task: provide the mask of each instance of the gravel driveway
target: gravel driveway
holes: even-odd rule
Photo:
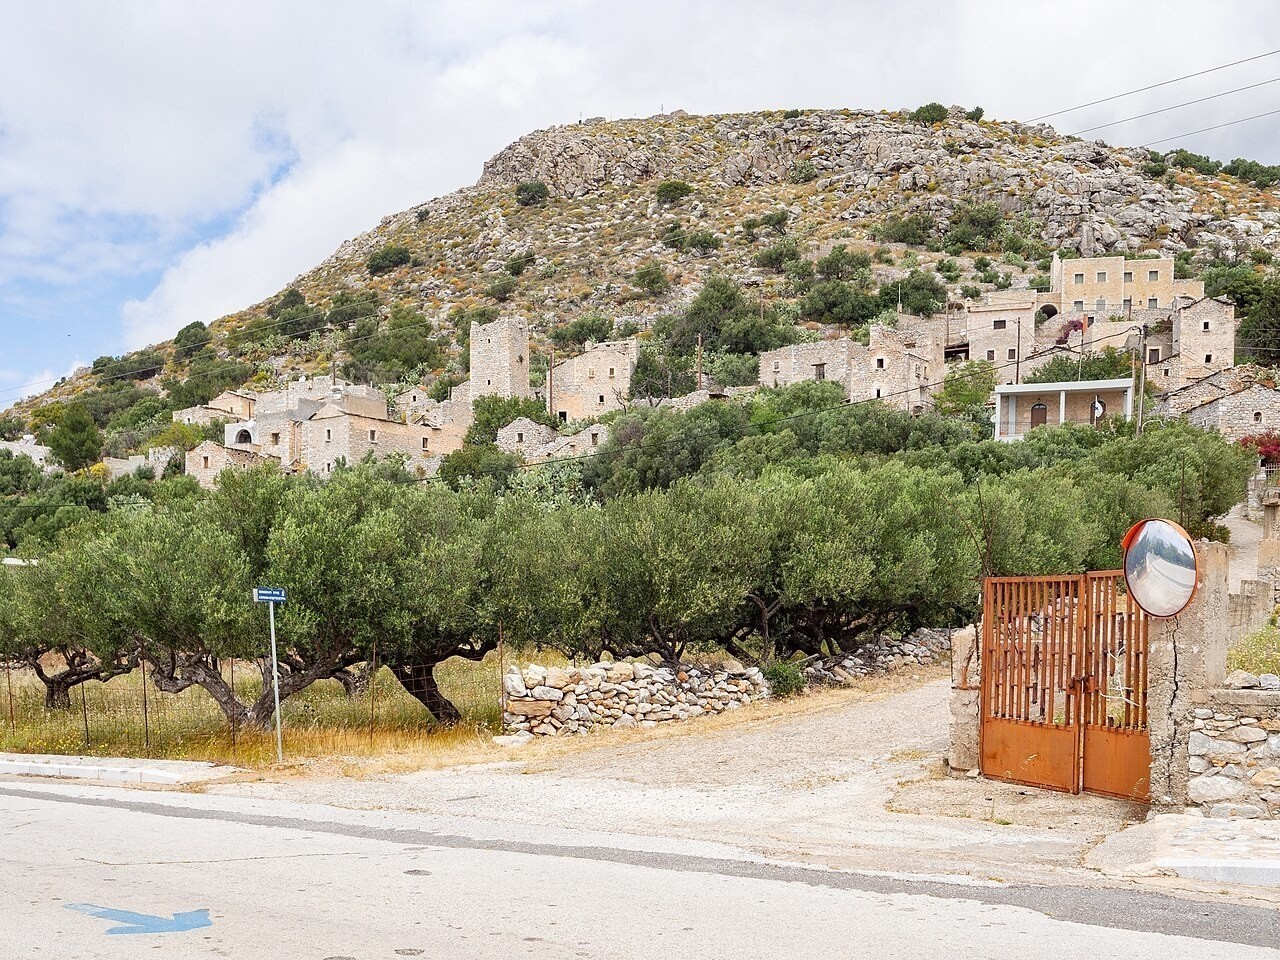
[[[401,810],[549,827],[568,826],[612,832],[719,842],[776,859],[828,865],[834,868],[1017,880],[1089,880],[1095,876],[1080,866],[1084,854],[1095,842],[1145,811],[1130,804],[1093,797],[1072,797],[978,780],[943,778],[941,760],[947,746],[948,682],[935,667],[922,676],[894,678],[885,689],[854,689],[817,698],[821,702],[780,716],[756,716],[754,708],[743,708],[729,723],[690,721],[676,735],[646,736],[657,731],[594,735],[556,753],[515,751],[507,761],[366,778],[320,777],[211,785],[206,792],[320,803],[349,808]]]

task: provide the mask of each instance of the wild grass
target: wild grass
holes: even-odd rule
[[[30,670],[13,669],[0,679],[0,751],[201,760],[251,767],[275,763],[275,729],[233,731],[217,706],[202,689],[194,687],[177,694],[162,694],[148,681],[144,704],[142,675],[137,672],[105,682],[89,682],[72,690],[72,710],[48,711],[43,706],[43,687]],[[285,759],[318,757],[391,757],[407,753],[420,754],[488,741],[499,728],[501,667],[495,655],[477,663],[454,658],[436,671],[442,689],[464,715],[462,724],[445,729],[383,668],[366,690],[349,697],[339,682],[325,679],[282,703]],[[243,701],[256,698],[263,684],[255,665],[238,661],[234,669],[235,688]],[[223,674],[230,679],[230,663],[225,663]]]
[[[1228,653],[1228,670],[1243,670],[1256,674],[1268,673],[1280,675],[1280,628],[1273,623],[1269,623],[1264,627],[1235,644]]]

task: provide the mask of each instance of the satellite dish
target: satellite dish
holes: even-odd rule
[[[1164,619],[1175,616],[1186,608],[1195,594],[1198,570],[1197,557],[1192,539],[1180,525],[1169,520],[1156,518],[1141,521],[1129,529],[1122,541],[1124,553],[1123,569],[1128,590],[1135,603],[1150,616]]]

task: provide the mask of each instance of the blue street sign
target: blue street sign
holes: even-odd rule
[[[253,597],[256,602],[261,602],[284,603],[286,600],[286,593],[284,588],[270,588],[260,587],[253,589]]]
[[[85,904],[65,904],[69,909],[123,925],[108,928],[105,932],[109,935],[132,934],[144,934],[187,931],[213,925],[207,909],[175,913],[170,917],[149,915]]]

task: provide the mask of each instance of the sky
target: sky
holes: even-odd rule
[[[1265,2],[1178,0],[1121,4],[1080,0],[1068,6],[975,0],[650,2],[393,0],[277,2],[0,2],[0,393],[0,409],[92,360],[167,339],[192,320],[208,322],[268,297],[383,217],[476,181],[485,160],[528,131],[585,117],[640,117],[677,109],[710,113],[793,108],[911,108],[928,101],[984,107],[989,118],[1024,120],[1280,48],[1280,19]],[[1263,86],[1095,132],[1113,144],[1141,144],[1160,139],[1226,160],[1239,156],[1280,164],[1280,115],[1191,136],[1191,131],[1280,108],[1279,54],[1051,119],[1064,134],[1255,83]]]

